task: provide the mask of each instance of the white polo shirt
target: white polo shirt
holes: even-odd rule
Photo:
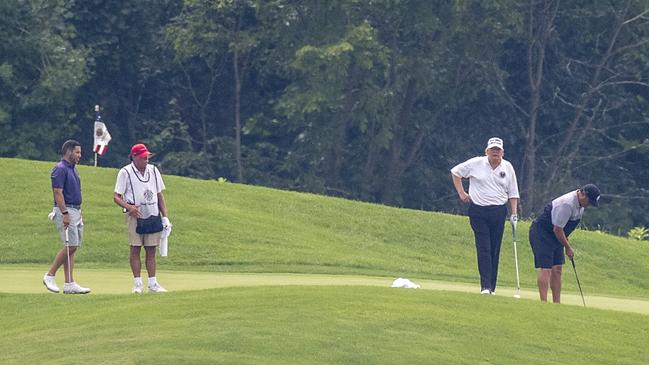
[[[146,218],[150,216],[159,214],[158,201],[157,193],[163,192],[165,186],[160,173],[154,165],[148,164],[143,175],[142,175],[132,163],[119,170],[114,191],[122,195],[125,201],[136,206],[137,206],[142,218]]]
[[[507,203],[510,198],[519,198],[516,175],[513,166],[503,158],[500,165],[493,169],[489,163],[487,156],[480,156],[468,160],[455,166],[451,169],[451,173],[456,176],[469,179],[469,194],[473,203],[480,206],[499,205],[503,205]]]
[[[581,220],[584,210],[584,208],[580,205],[576,191],[572,191],[557,198],[552,201],[551,219],[552,225],[564,228],[569,221]]]

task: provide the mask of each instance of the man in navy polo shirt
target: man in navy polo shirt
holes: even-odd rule
[[[578,225],[582,217],[584,209],[589,206],[599,206],[600,191],[598,187],[592,184],[586,184],[581,188],[558,197],[545,207],[543,212],[534,220],[530,228],[529,235],[530,242],[534,255],[535,266],[538,270],[537,281],[541,301],[546,302],[548,288],[552,289],[553,303],[560,303],[562,265],[565,263],[564,251],[569,258],[574,258],[574,252],[569,242],[568,237]]]
[[[85,294],[90,292],[89,288],[82,287],[75,282],[73,278],[74,256],[77,249],[81,245],[83,234],[83,224],[81,212],[81,183],[79,175],[75,167],[81,159],[81,148],[80,143],[74,140],[68,140],[63,144],[61,152],[63,157],[53,168],[51,172],[51,180],[54,199],[53,220],[57,227],[64,246],[57,254],[50,269],[43,278],[43,283],[48,290],[55,293],[60,291],[55,281],[55,275],[60,266],[64,266],[65,275],[64,294]]]

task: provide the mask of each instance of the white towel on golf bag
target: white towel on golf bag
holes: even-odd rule
[[[396,288],[411,288],[417,289],[415,288],[420,288],[421,286],[405,278],[398,278],[393,281],[391,287]]]
[[[168,237],[170,236],[172,229],[172,225],[168,218],[163,216],[162,220],[163,226],[163,230],[161,234],[160,240],[159,247],[160,256],[165,257],[168,255]]]

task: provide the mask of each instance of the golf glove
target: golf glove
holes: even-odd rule
[[[162,224],[164,228],[170,228],[173,226],[168,218],[169,217],[162,217]]]
[[[518,219],[517,215],[516,214],[512,214],[510,217],[510,221],[512,225],[512,226],[516,227]]]

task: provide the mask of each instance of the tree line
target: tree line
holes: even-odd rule
[[[140,0],[7,0],[0,2],[0,156],[53,160],[63,140],[73,137],[83,142],[86,162],[91,160],[93,105],[101,104],[104,118],[113,139],[99,165],[118,166],[126,163],[129,145],[145,141],[156,154],[154,161],[167,173],[206,179],[224,177],[231,181],[330,195],[415,209],[464,212],[451,184],[450,167],[483,152],[488,138],[497,135],[505,140],[505,157],[516,167],[521,193],[521,213],[530,218],[554,197],[589,181],[598,184],[603,192],[602,207],[589,214],[587,227],[624,235],[632,227],[649,225],[649,94],[649,2],[645,0],[610,1],[554,0]]]

